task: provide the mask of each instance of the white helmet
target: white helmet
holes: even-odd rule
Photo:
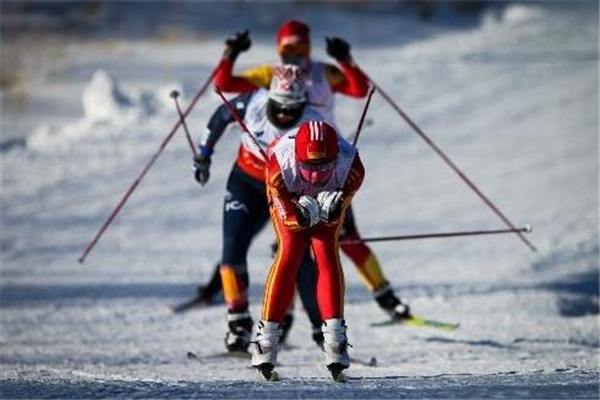
[[[283,65],[278,65],[274,67],[274,72],[269,91],[269,98],[283,106],[295,106],[307,101],[305,78],[304,71],[296,65],[288,64]]]

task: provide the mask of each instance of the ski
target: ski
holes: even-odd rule
[[[378,365],[378,361],[375,357],[371,357],[369,360],[355,357],[350,357],[350,361],[351,363],[356,365],[370,367],[374,367]]]
[[[195,297],[186,301],[168,306],[168,307],[172,313],[181,313],[195,309],[201,309],[208,308],[220,304],[206,299],[200,296]]]
[[[214,353],[206,355],[199,356],[191,351],[187,351],[187,359],[193,360],[212,359],[221,359],[219,358],[228,359],[240,359],[247,360],[251,359],[251,354],[247,352],[230,352],[226,351]]]
[[[275,371],[270,371],[272,372],[265,374],[266,373],[262,373],[263,377],[268,381],[277,382],[275,381],[280,381],[280,378],[277,372]]]
[[[404,325],[416,327],[426,327],[440,329],[448,331],[453,331],[459,328],[460,324],[423,318],[423,317],[413,315],[413,316],[407,318],[397,319],[392,319],[384,321],[373,323],[369,326],[376,327],[381,327],[395,325]]]
[[[348,382],[344,373],[340,371],[341,372],[333,373],[332,371],[332,378],[335,382],[342,383]]]

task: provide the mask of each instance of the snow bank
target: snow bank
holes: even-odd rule
[[[119,86],[116,80],[109,75],[105,70],[97,70],[83,93],[82,100],[85,119],[93,122],[98,121],[109,121],[127,115],[134,107],[134,102]]]
[[[514,28],[528,24],[534,24],[536,20],[544,18],[544,9],[538,5],[532,4],[512,4],[502,8],[496,7],[490,8],[483,14],[482,25],[483,31],[487,31],[500,28],[501,29],[505,29],[510,26]]]
[[[122,134],[129,131],[135,132],[128,129],[159,115],[173,106],[169,101],[168,93],[174,88],[180,88],[181,84],[171,84],[153,89],[143,89],[139,91],[125,89],[120,86],[118,80],[103,69],[98,69],[82,92],[83,118],[60,126],[55,126],[48,124],[41,124],[27,139],[26,144],[29,149],[39,152],[45,152],[70,149],[73,143],[90,138],[101,139]]]
[[[502,18],[503,22],[510,25],[523,23],[531,21],[543,15],[543,10],[537,6],[533,5],[521,5],[517,4],[506,7],[503,14]]]

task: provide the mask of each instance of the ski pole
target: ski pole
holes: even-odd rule
[[[481,191],[427,135],[418,127],[398,105],[389,95],[382,90],[380,86],[376,84],[373,80],[369,78],[371,83],[383,97],[411,127],[445,162],[469,187],[509,228],[515,232],[518,236],[533,252],[537,251],[536,247],[524,236],[522,231],[516,228],[514,224],[507,218],[489,198],[484,195]]]
[[[177,90],[173,90],[169,96],[174,99],[175,104],[180,120],[185,132],[187,140],[195,159],[198,156],[186,123],[185,118],[181,110],[179,103],[178,98],[180,94]]]
[[[181,117],[175,124],[167,136],[161,144],[158,150],[152,157],[140,174],[130,186],[108,218],[101,227],[94,238],[92,240],[86,247],[78,260],[81,264],[84,262],[87,256],[92,250],[108,227],[112,222],[125,204],[138,185],[172,138],[181,124],[182,120]],[[182,115],[185,117],[190,113],[198,100],[206,90],[216,74],[218,67],[216,67],[201,87],[196,92],[192,100]]]
[[[218,86],[215,86],[215,92],[219,95],[223,102],[229,110],[236,120],[242,129],[249,137],[252,141],[255,146],[257,147],[265,161],[268,161],[268,157],[266,153],[262,148],[257,140],[254,136],[250,131],[235,109],[227,99],[226,99],[221,90]]]
[[[393,236],[373,237],[349,240],[341,240],[339,244],[348,244],[372,242],[390,241],[411,240],[418,239],[441,238],[467,236],[474,236],[513,233],[529,233],[533,231],[530,225],[526,224],[523,228],[509,229],[486,230],[470,231],[461,231],[437,233],[416,234],[410,235]]]
[[[363,126],[367,111],[369,107],[375,88],[376,87],[372,86],[369,91],[367,100],[362,112],[362,113],[356,132],[356,133],[352,144],[355,148],[361,131]]]

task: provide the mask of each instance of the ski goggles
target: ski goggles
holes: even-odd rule
[[[288,58],[295,58],[300,57],[305,58],[309,56],[310,52],[310,44],[306,42],[295,42],[284,42],[280,44],[278,48],[280,56],[284,59]]]
[[[299,168],[302,170],[306,170],[312,172],[319,172],[323,171],[332,170],[335,164],[335,160],[333,160],[328,162],[322,163],[315,163],[299,162]]]
[[[295,124],[304,112],[305,103],[283,105],[275,100],[269,99],[267,107],[267,114],[270,120],[275,126],[289,128]]]
[[[306,102],[300,102],[285,104],[273,99],[268,99],[268,106],[272,111],[274,113],[279,114],[279,113],[288,115],[292,115],[296,116],[301,114],[304,110]]]
[[[335,164],[335,160],[330,162],[315,164],[298,162],[298,167],[301,177],[306,181],[312,184],[324,184],[329,180],[333,173]]]
[[[281,59],[284,64],[291,64],[304,69],[308,69],[309,64],[309,60],[308,57],[304,56],[282,56]]]

